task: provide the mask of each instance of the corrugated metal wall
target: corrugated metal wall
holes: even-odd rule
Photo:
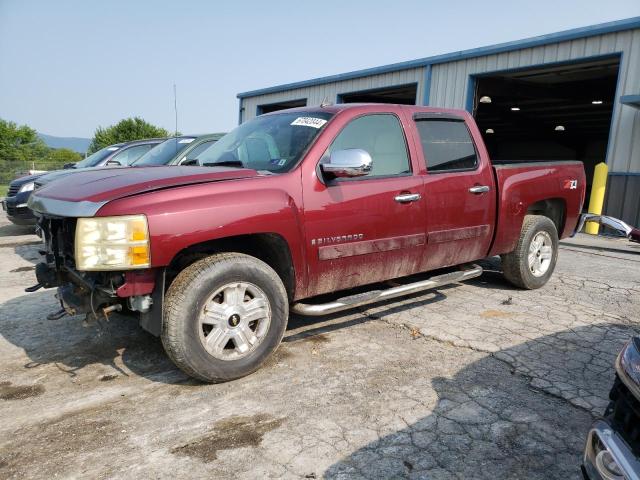
[[[255,117],[258,105],[275,103],[283,101],[306,98],[308,106],[319,105],[326,99],[335,104],[338,94],[347,93],[390,86],[417,83],[417,103],[422,104],[424,73],[424,68],[415,68],[395,72],[369,76],[337,82],[333,82],[311,87],[294,89],[288,91],[245,98],[242,104],[244,109],[242,113],[242,122]]]
[[[488,72],[530,67],[551,63],[570,61],[622,52],[617,95],[637,94],[640,87],[640,30],[637,29],[563,42],[436,65],[432,66],[432,80],[430,94],[430,105],[454,108],[465,108],[467,100],[466,96],[472,94],[468,89],[469,76]],[[640,114],[637,109],[623,105],[618,102],[615,107],[607,158],[610,171],[621,172],[640,172]]]
[[[469,80],[472,75],[504,70],[532,67],[548,64],[578,60],[618,53],[622,52],[617,91],[607,157],[610,172],[626,174],[630,172],[636,175],[615,175],[610,177],[605,206],[606,213],[616,216],[636,225],[640,223],[640,123],[640,110],[619,103],[620,96],[637,94],[640,90],[640,28],[598,35],[539,46],[432,65],[429,104],[433,106],[464,109],[472,92],[469,88]],[[307,98],[307,105],[318,105],[325,99],[335,103],[338,94],[412,83],[418,83],[416,104],[423,104],[425,68],[421,67],[375,75],[251,97],[242,99],[241,122],[256,117],[257,105]]]
[[[640,226],[640,174],[632,174],[630,175],[610,175],[608,179],[605,198],[605,213],[621,219],[633,226]]]
[[[468,87],[470,75],[534,66],[543,64],[576,60],[622,52],[618,83],[616,103],[614,108],[611,131],[606,159],[611,172],[640,174],[640,110],[619,103],[619,96],[637,94],[640,89],[640,30],[636,29],[568,41],[436,65],[432,66],[432,80],[430,92],[430,105],[464,109],[468,102],[467,95],[473,94]],[[640,222],[640,176],[615,175],[610,177],[605,208],[607,214],[615,216],[635,225]]]

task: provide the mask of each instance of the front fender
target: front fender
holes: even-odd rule
[[[299,175],[291,174],[187,186],[152,192],[109,202],[97,212],[97,216],[143,214],[147,216],[151,241],[151,267],[166,267],[178,253],[191,246],[205,242],[234,236],[264,233],[272,233],[280,235],[288,243],[297,279],[306,284],[306,273],[303,266],[304,246],[299,206],[302,200],[295,197],[300,194]]]

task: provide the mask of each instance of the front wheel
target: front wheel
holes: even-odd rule
[[[526,289],[536,289],[545,285],[551,276],[555,268],[558,252],[558,234],[555,224],[548,217],[537,215],[525,215],[521,233],[516,248],[513,252],[502,255],[503,272],[506,279],[515,286]]]
[[[283,283],[274,270],[262,261],[247,255],[235,253],[226,253],[209,256],[192,264],[180,273],[172,283],[165,296],[162,341],[168,355],[177,366],[190,376],[209,382],[220,382],[239,378],[257,370],[278,346],[285,332],[288,316],[288,299]]]

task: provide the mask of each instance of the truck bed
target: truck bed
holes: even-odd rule
[[[516,245],[524,216],[530,213],[535,214],[537,209],[543,210],[543,206],[552,205],[558,212],[556,220],[559,238],[569,237],[577,225],[585,194],[585,176],[582,161],[510,162],[494,162],[493,167],[498,194],[497,203],[497,221],[495,237],[489,255],[497,255],[513,251]]]

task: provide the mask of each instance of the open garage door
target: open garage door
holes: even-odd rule
[[[297,99],[299,100],[294,100],[275,103],[260,105],[257,108],[257,114],[260,115],[290,108],[303,107],[307,105],[307,99]]]
[[[589,191],[595,164],[605,161],[608,142],[619,67],[619,56],[595,61],[513,71],[476,77],[473,113],[480,128],[492,158],[497,161],[532,161],[579,160],[584,162]]]
[[[338,103],[383,103],[416,105],[417,84],[412,84],[389,87],[339,94],[338,97]]]

